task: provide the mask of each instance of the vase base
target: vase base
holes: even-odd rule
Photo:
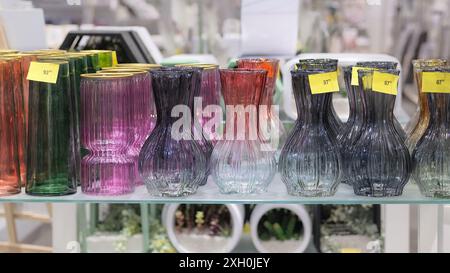
[[[403,189],[393,188],[374,189],[373,187],[354,187],[354,191],[357,196],[372,197],[376,198],[391,197],[397,197],[402,195],[403,193]]]
[[[288,193],[289,195],[297,197],[312,198],[321,198],[332,197],[337,193],[335,192],[326,191],[320,190],[307,190],[309,191],[302,190],[304,191],[298,191],[294,192],[290,191]]]
[[[1,186],[0,189],[0,197],[15,195],[21,193],[21,189],[17,187],[5,186]]]
[[[49,197],[58,196],[63,196],[75,194],[77,190],[74,186],[74,188],[69,187],[66,185],[61,185],[62,183],[58,184],[60,185],[48,185],[36,186],[31,189],[26,189],[26,194],[33,196]]]

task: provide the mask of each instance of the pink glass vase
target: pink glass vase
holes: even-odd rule
[[[134,132],[131,120],[132,108],[132,92],[131,87],[134,74],[117,74],[112,75],[90,74],[82,75],[81,86],[81,135],[82,145],[89,150],[89,155],[83,158],[81,166],[81,186],[84,193],[92,195],[122,195],[132,193],[135,187],[135,166],[133,158],[129,155],[129,150],[134,140]]]

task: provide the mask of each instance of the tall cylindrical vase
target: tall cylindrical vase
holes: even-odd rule
[[[2,132],[0,135],[0,146],[2,147],[2,151],[0,154],[0,196],[9,195],[20,193],[21,189],[21,185],[19,161],[19,156],[17,132],[17,116],[14,95],[14,90],[10,87],[13,83],[13,79],[10,68],[10,64],[8,61],[0,60],[0,131]]]
[[[83,192],[90,195],[120,195],[132,193],[135,187],[134,181],[135,175],[133,158],[128,153],[130,147],[134,140],[134,133],[131,121],[133,103],[129,99],[132,94],[132,86],[133,74],[118,74],[113,75],[91,74],[82,75],[81,88],[81,133],[82,145],[89,150],[89,155],[83,158],[81,166],[81,184]]]
[[[75,143],[73,140],[77,138],[74,134],[73,126],[75,126],[73,118],[74,104],[73,98],[70,92],[69,65],[67,61],[51,61],[52,64],[57,64],[59,68],[58,76],[56,84],[34,81],[30,81],[29,115],[27,171],[27,181],[26,190],[27,194],[41,196],[58,196],[76,193],[77,187],[75,169],[76,159],[78,151],[75,148]]]

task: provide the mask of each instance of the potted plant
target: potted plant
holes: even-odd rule
[[[262,253],[276,253],[280,252],[287,253],[301,253],[305,251],[310,243],[312,235],[312,229],[310,216],[304,207],[299,205],[258,205],[253,210],[250,218],[251,238],[257,250]]]
[[[162,223],[166,227],[169,239],[178,252],[185,253],[193,253],[197,252],[206,253],[228,253],[232,251],[239,242],[242,234],[244,218],[244,207],[237,205],[189,205],[173,204],[171,205],[166,205],[162,214]]]

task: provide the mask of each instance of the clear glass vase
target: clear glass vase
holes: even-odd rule
[[[428,60],[414,60],[413,62],[414,76],[418,92],[419,104],[419,110],[413,117],[408,125],[408,136],[406,144],[411,154],[412,154],[419,140],[423,135],[428,127],[430,118],[430,110],[429,108],[427,94],[422,92],[422,72],[424,69],[444,67],[447,63],[447,60],[435,59],[430,59]]]
[[[272,181],[276,172],[276,161],[272,151],[264,151],[258,130],[258,110],[261,94],[265,87],[265,83],[267,72],[262,70],[253,70],[238,69],[234,70],[220,70],[221,75],[222,91],[227,110],[226,119],[226,126],[224,139],[218,142],[215,147],[211,159],[211,172],[214,179],[219,188],[221,193],[228,194],[253,194],[267,191],[269,185]]]
[[[374,73],[382,73],[382,75],[390,75],[399,76],[399,70],[380,70],[375,72],[370,70],[359,70],[359,83],[361,90],[362,98],[362,102],[366,109],[366,113],[361,136],[351,149],[352,151],[352,157],[348,159],[351,167],[350,174],[350,181],[353,186],[356,195],[374,197],[383,197],[398,196],[402,194],[403,190],[409,179],[411,168],[411,161],[409,153],[403,140],[395,126],[393,113],[396,97],[395,95],[377,92],[373,90],[374,77]]]
[[[83,158],[81,166],[81,186],[84,194],[110,196],[129,194],[135,190],[135,166],[133,158],[129,155],[129,150],[134,140],[134,132],[131,120],[133,107],[132,92],[132,85],[135,75],[131,74],[117,74],[112,75],[92,74],[82,75],[81,88],[81,137],[83,147],[88,148],[89,154]]]
[[[421,93],[428,99],[427,108],[430,114],[428,125],[421,138],[417,141],[418,143],[413,150],[413,177],[417,183],[423,195],[427,197],[438,198],[450,198],[450,167],[448,163],[450,159],[450,93],[440,93],[436,90],[421,88]],[[420,72],[419,78],[422,79],[423,72],[434,73],[442,75],[450,75],[450,69],[434,68],[436,69],[427,68]]]
[[[336,72],[336,65],[328,66],[326,65],[321,68],[313,67],[312,70],[308,70],[308,66],[303,67],[296,71],[292,71],[293,85],[297,108],[299,113],[296,125],[285,145],[280,156],[279,169],[282,179],[286,186],[289,194],[294,196],[313,197],[326,197],[334,195],[340,182],[340,154],[338,145],[327,112],[332,93],[318,94],[312,94],[309,76],[333,72]]]
[[[195,194],[201,183],[206,179],[208,163],[202,148],[194,138],[192,127],[193,115],[192,111],[195,91],[194,78],[194,71],[190,69],[172,68],[151,71],[152,83],[157,111],[157,121],[156,126],[142,148],[139,158],[139,171],[145,183],[150,194],[157,196],[177,197]],[[176,107],[180,110],[186,111],[181,119],[172,117],[172,110]],[[178,122],[182,122],[184,126],[182,132],[175,128]]]
[[[277,112],[273,110],[274,102],[273,102],[275,91],[276,83],[279,72],[279,60],[275,59],[255,58],[245,58],[237,60],[237,66],[239,69],[262,70],[267,71],[267,77],[265,87],[261,95],[259,114],[259,131],[263,142],[270,145],[269,149],[273,150],[276,154],[276,160],[278,161],[280,153],[286,139],[286,132]]]
[[[2,148],[2,152],[0,154],[0,196],[17,194],[21,192],[21,182],[19,160],[19,154],[17,132],[18,134],[17,125],[18,127],[17,117],[16,102],[14,98],[14,75],[12,70],[13,66],[9,60],[0,60],[0,131],[2,132],[0,135],[0,144]]]

